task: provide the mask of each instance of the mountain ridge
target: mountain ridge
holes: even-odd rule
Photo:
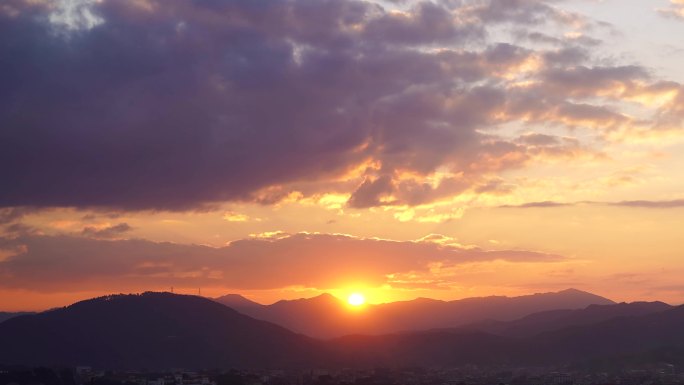
[[[619,317],[648,315],[675,308],[663,302],[657,301],[652,302],[638,301],[630,303],[623,302],[612,305],[590,305],[583,309],[562,309],[533,313],[519,319],[507,322],[491,320],[484,320],[480,322],[463,326],[467,329],[477,330],[497,335],[512,337],[528,337],[548,331],[559,330],[565,327],[594,324]]]
[[[315,361],[314,351],[319,354],[316,341],[265,321],[253,319],[223,305],[202,297],[163,293],[146,292],[142,294],[125,294],[106,296],[78,302],[69,306],[37,314],[17,317],[0,324],[0,339],[5,349],[0,350],[0,362],[7,363],[56,364],[83,364],[92,366],[133,367],[146,367],[151,368],[177,366],[209,367],[227,365],[246,367],[261,365],[296,365],[297,360]],[[259,343],[272,348],[266,349],[258,348]]]
[[[35,312],[0,312],[0,323],[1,323],[5,321],[18,316],[36,314]]]
[[[366,305],[360,311],[350,312],[345,302],[327,293],[315,297],[290,300],[281,300],[270,305],[244,306],[234,301],[215,300],[254,318],[265,320],[282,326],[293,331],[317,338],[334,338],[350,334],[382,334],[407,330],[421,330],[456,327],[487,319],[493,319],[501,321],[511,321],[530,314],[546,310],[566,309],[580,309],[592,304],[614,304],[612,300],[590,293],[575,289],[568,289],[557,292],[539,293],[514,297],[498,296],[476,297],[447,301],[425,298],[417,298],[412,300]]]
[[[484,365],[555,365],[595,360],[615,361],[614,357],[630,356],[645,360],[654,359],[660,350],[684,352],[684,306],[655,311],[663,308],[662,304],[649,305],[655,312],[643,315],[619,316],[592,324],[574,325],[525,337],[510,337],[464,328],[441,330],[406,331],[380,335],[349,335],[326,341],[316,340],[290,331],[271,323],[254,319],[206,298],[166,293],[144,293],[133,295],[112,295],[79,302],[69,306],[37,314],[16,317],[0,325],[0,364],[68,366],[84,365],[102,368],[152,369],[171,368],[334,368],[392,366],[443,366],[473,364]],[[592,313],[597,307],[587,307],[582,311]],[[629,309],[644,305],[637,303]]]

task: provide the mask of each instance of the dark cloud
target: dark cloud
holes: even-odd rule
[[[0,208],[0,225],[9,223],[17,221],[24,217],[26,215],[36,210],[32,208],[22,207],[9,207],[7,208]]]
[[[474,15],[486,23],[540,24],[548,23],[549,21],[553,21],[565,24],[569,24],[586,20],[579,15],[567,12],[563,12],[550,5],[550,2],[535,0],[491,0],[489,1],[475,1],[475,6],[466,10],[469,14]]]
[[[673,86],[672,84],[651,83],[650,76],[645,68],[638,66],[588,66],[572,64],[578,59],[574,55],[550,57],[547,51],[545,63],[536,75],[535,80],[528,86],[507,92],[506,119],[518,119],[537,124],[553,124],[570,128],[588,128],[604,132],[626,126],[634,120],[622,112],[614,103],[659,93]],[[661,110],[662,121],[676,119],[676,114],[674,106],[667,106]],[[651,124],[655,128],[656,120],[650,121],[645,120],[641,123]],[[596,101],[602,99],[603,103]]]
[[[518,205],[509,205],[499,206],[502,208],[543,208],[566,207],[581,205],[596,205],[613,206],[637,208],[651,208],[655,209],[678,208],[684,208],[684,199],[680,199],[678,200],[650,201],[646,200],[626,201],[614,202],[585,201],[577,202],[557,202],[553,201],[531,202]]]
[[[585,49],[576,47],[561,48],[563,49],[552,50],[545,53],[544,56],[545,61],[551,65],[567,65],[584,63],[588,60],[590,56],[589,52]]]
[[[0,12],[0,46],[6,59],[0,65],[0,206],[75,207],[133,210],[161,209],[180,210],[207,208],[224,201],[252,201],[270,205],[290,195],[295,184],[319,183],[322,188],[371,160],[381,166],[345,184],[352,208],[386,204],[383,195],[393,197],[396,204],[421,204],[480,185],[494,172],[522,166],[540,150],[493,137],[484,130],[515,119],[571,125],[568,119],[603,120],[605,127],[620,123],[620,113],[599,105],[569,104],[568,98],[592,98],[600,91],[648,76],[641,67],[595,67],[577,64],[589,59],[585,50],[571,46],[540,52],[514,45],[488,43],[487,28],[502,22],[530,27],[540,23],[576,24],[584,21],[579,16],[560,11],[544,0],[418,2],[404,12],[389,11],[374,3],[351,0],[237,0],[194,2],[181,0],[126,2],[111,0],[81,3],[72,14],[61,2],[45,3],[11,0]],[[529,75],[539,81],[537,86],[515,91],[506,84],[509,74],[534,59],[541,67]],[[446,178],[441,186],[406,179],[401,175],[425,176],[445,167],[460,177]]]
[[[13,238],[18,236],[25,235],[37,234],[39,232],[34,227],[21,223],[13,223],[5,226],[4,231],[2,235],[8,237]]]
[[[567,68],[560,67],[550,68],[540,76],[548,90],[560,95],[584,98],[596,97],[599,91],[609,90],[623,86],[628,85],[637,80],[644,81],[649,79],[649,74],[643,67],[631,65],[633,66],[617,66],[613,67],[599,66],[592,67],[584,66],[579,66]]]
[[[395,190],[390,177],[386,175],[374,180],[366,179],[352,195],[348,202],[349,206],[355,208],[364,208],[382,205],[383,204],[392,203],[390,202],[384,202],[380,199],[388,196]]]
[[[610,107],[592,105],[581,103],[564,103],[558,107],[556,114],[561,119],[566,119],[569,125],[579,124],[610,127],[628,121],[627,117],[615,112]]]
[[[432,129],[442,133],[437,138],[422,132],[430,123],[435,108],[414,106],[413,126],[387,127],[389,117],[420,95],[408,89],[425,87],[423,96],[438,86],[443,98],[462,89],[447,83],[439,56],[392,45],[430,43],[469,34],[470,28],[454,24],[446,9],[427,3],[419,5],[408,16],[396,17],[371,4],[353,1],[272,1],[256,3],[238,0],[221,2],[152,1],[145,3],[106,1],[93,4],[91,12],[103,21],[96,26],[67,31],[69,36],[54,33],[56,26],[45,21],[47,9],[26,7],[17,15],[3,15],[0,43],[9,60],[0,63],[1,99],[0,165],[5,187],[0,194],[0,205],[75,206],[103,206],[128,209],[186,209],[217,201],[251,199],[261,189],[299,180],[316,180],[342,173],[384,148],[400,163],[406,164],[398,150],[418,139],[412,148],[424,153],[435,140],[476,144],[473,123]],[[445,156],[442,149],[434,160],[423,160],[418,153],[416,167],[431,168]]]
[[[354,63],[351,55],[331,50],[350,44],[340,29],[364,16],[363,4],[343,2],[348,7],[297,3],[292,9],[283,9],[289,3],[277,2],[257,6],[244,2],[207,3],[165,2],[152,11],[136,8],[134,2],[101,2],[95,11],[106,21],[93,29],[73,32],[68,38],[52,34],[52,27],[36,14],[26,14],[3,20],[0,44],[11,59],[1,64],[2,92],[0,162],[6,187],[0,194],[0,202],[9,206],[31,201],[37,205],[120,206],[127,208],[185,208],[212,201],[244,198],[255,190],[271,184],[340,171],[361,155],[355,149],[365,140],[364,125],[358,125],[357,102],[348,89],[337,89],[335,75]],[[299,44],[324,45],[304,54],[308,58],[299,66],[292,39],[299,39]],[[275,23],[277,11],[291,12],[292,16]]]
[[[56,288],[63,290],[88,290],[139,287],[193,286],[197,285],[249,289],[270,289],[298,285],[317,288],[329,288],[354,282],[365,282],[372,285],[387,283],[389,274],[415,272],[428,274],[430,264],[440,262],[446,267],[471,262],[501,260],[516,262],[550,262],[564,260],[560,256],[519,250],[495,251],[460,247],[426,240],[400,242],[338,235],[301,233],[292,235],[280,234],[276,237],[238,240],[220,248],[136,240],[98,240],[84,237],[27,235],[12,239],[0,238],[0,249],[13,255],[0,260],[0,287],[44,291]]]
[[[385,13],[381,17],[375,18],[368,22],[364,28],[364,37],[367,41],[378,42],[384,45],[389,43],[408,44],[417,44],[422,45],[434,43],[452,43],[480,39],[484,38],[485,32],[484,27],[476,25],[455,23],[454,18],[449,9],[431,2],[420,2],[408,13]]]
[[[120,224],[105,227],[101,228],[90,226],[84,228],[81,233],[84,236],[96,238],[111,238],[118,237],[127,232],[133,229],[132,227],[126,223],[118,223]]]
[[[625,201],[614,203],[612,205],[628,207],[645,208],[659,208],[663,209],[670,208],[684,208],[684,199],[678,199],[680,200],[658,201],[637,200],[635,201]]]

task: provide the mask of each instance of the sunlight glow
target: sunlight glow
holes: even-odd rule
[[[358,293],[352,293],[348,298],[347,300],[350,305],[355,306],[360,306],[364,304],[365,302],[365,298],[362,294]]]

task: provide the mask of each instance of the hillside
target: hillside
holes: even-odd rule
[[[290,366],[305,362],[308,366],[319,354],[317,342],[270,323],[253,319],[205,298],[164,293],[147,293],[140,295],[115,295],[88,300],[63,308],[34,315],[19,316],[0,324],[0,362],[7,364],[17,363],[35,365],[52,364],[138,368],[193,367],[200,368],[223,367],[249,367]]]
[[[527,337],[544,332],[558,330],[568,327],[594,324],[620,317],[638,316],[661,312],[673,307],[662,302],[634,302],[632,303],[622,303],[611,305],[591,305],[583,309],[563,309],[534,313],[514,321],[499,321],[487,320],[468,325],[466,328],[503,336],[516,337]]]

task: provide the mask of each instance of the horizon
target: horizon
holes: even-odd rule
[[[9,310],[0,308],[0,312],[39,312],[59,308],[66,307],[72,304],[97,298],[118,295],[138,295],[148,293],[165,293],[192,296],[215,300],[225,296],[238,296],[263,306],[269,306],[282,301],[289,301],[306,300],[329,295],[344,303],[348,297],[334,294],[330,292],[324,292],[308,297],[299,297],[295,296],[288,298],[281,298],[271,302],[262,303],[246,295],[238,293],[227,293],[216,296],[201,295],[198,288],[194,293],[190,291],[180,292],[176,290],[151,290],[135,292],[116,292],[90,297],[86,297],[54,307],[45,309],[15,309]],[[504,295],[491,295],[493,296],[473,297],[466,297],[443,300],[438,300],[433,298],[423,297],[416,297],[399,301],[373,302],[373,298],[366,298],[366,305],[377,305],[396,302],[404,302],[413,301],[421,299],[427,299],[439,301],[456,301],[471,298],[482,298],[498,296],[509,297]],[[554,292],[540,292],[524,294],[520,296],[528,296],[538,294],[556,293],[571,290],[581,290],[573,288],[568,288]]]
[[[368,370],[375,374],[393,371],[400,377],[382,383],[393,385],[407,384],[407,373],[419,374],[423,378],[453,379],[454,373],[466,379],[476,375],[484,379],[494,373],[529,384],[537,383],[533,378],[545,373],[552,380],[559,372],[573,374],[575,384],[587,383],[588,375],[593,375],[592,385],[604,384],[606,371],[623,378],[643,378],[647,374],[653,378],[684,380],[675,369],[684,364],[684,348],[681,327],[684,307],[675,307],[662,303],[618,303],[574,289],[568,294],[550,293],[510,298],[483,298],[479,301],[423,301],[397,306],[376,306],[359,310],[357,300],[331,306],[330,301],[288,301],[276,307],[229,304],[196,295],[156,292],[104,296],[38,314],[0,317],[0,383],[32,384],[31,378],[43,377],[53,369],[60,374],[42,382],[47,385],[128,384],[137,374],[148,379],[159,373],[181,372],[183,376],[164,376],[164,383],[186,384],[229,385],[241,373],[263,373],[261,385],[315,385],[322,381],[333,385],[368,384]],[[194,381],[198,372],[211,374],[211,380]],[[227,372],[232,379],[222,378]]]
[[[32,313],[38,313],[67,307],[77,303],[105,297],[124,295],[140,295],[149,293],[164,294],[173,294],[183,296],[192,296],[215,301],[227,296],[237,296],[259,305],[268,307],[280,302],[286,302],[308,300],[326,296],[331,296],[337,300],[342,305],[348,305],[348,296],[342,295],[342,296],[327,292],[322,293],[307,297],[295,297],[278,299],[273,302],[262,303],[248,296],[238,293],[228,293],[217,296],[209,296],[191,292],[185,292],[158,290],[160,291],[150,290],[138,292],[114,292],[97,296],[78,299],[77,300],[53,307],[40,309],[4,309],[0,308],[0,312],[15,313],[27,312]],[[469,299],[482,299],[498,297],[505,298],[511,298],[528,297],[547,294],[555,294],[564,292],[573,291],[594,295],[611,301],[617,304],[623,303],[660,302],[675,307],[684,305],[684,303],[669,303],[665,301],[656,300],[650,301],[629,301],[617,300],[594,293],[575,288],[562,289],[562,290],[547,292],[533,292],[514,296],[504,295],[493,295],[447,299],[437,299],[426,297],[417,297],[395,301],[377,302],[373,302],[372,298],[366,297],[364,303],[359,307],[359,311],[363,311],[363,308],[400,302],[405,303],[423,300],[428,300],[442,302],[456,302]],[[365,298],[365,293],[358,293],[364,295]]]
[[[428,298],[445,301],[485,296],[515,296],[575,288],[619,302],[651,301],[684,304],[684,111],[684,4],[681,0],[331,0],[198,1],[174,0],[6,0],[0,6],[0,307],[5,312],[48,309],[114,292],[129,293],[163,289],[209,296],[235,292],[263,304],[330,293],[357,306]]]

